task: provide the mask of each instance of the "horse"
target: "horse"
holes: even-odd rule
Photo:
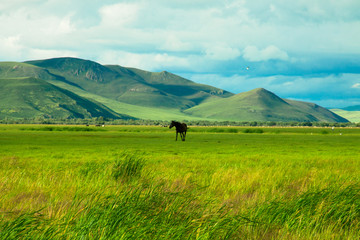
[[[170,129],[175,126],[176,130],[176,140],[177,142],[178,133],[180,133],[180,138],[181,136],[182,141],[185,141],[186,133],[188,128],[186,124],[185,123],[175,122],[177,121],[172,121],[169,127]]]

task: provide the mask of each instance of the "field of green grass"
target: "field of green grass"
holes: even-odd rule
[[[225,127],[190,127],[186,141],[175,141],[175,130],[162,127],[128,126],[115,126],[97,127],[54,125],[0,125],[0,239],[357,239],[360,235],[360,154],[359,146],[360,128],[259,128]]]
[[[330,110],[337,114],[347,119],[351,122],[354,122],[359,123],[360,121],[360,111],[348,111],[340,109],[332,109]]]

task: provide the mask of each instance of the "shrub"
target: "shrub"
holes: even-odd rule
[[[247,129],[243,130],[243,133],[261,133],[265,132],[261,129],[260,129],[256,128],[258,129]]]
[[[228,128],[226,132],[231,133],[238,133],[238,130],[234,128],[229,128],[229,130]]]
[[[98,128],[84,127],[66,127],[50,126],[47,126],[43,127],[26,127],[20,128],[20,130],[25,131],[71,131],[80,132],[85,131],[83,132],[100,131],[106,131],[102,128]]]

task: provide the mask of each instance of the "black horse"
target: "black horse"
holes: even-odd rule
[[[170,129],[175,126],[176,130],[176,140],[177,142],[178,133],[180,133],[180,138],[181,136],[182,141],[185,141],[186,134],[187,130],[188,129],[186,124],[185,123],[175,122],[177,121],[172,121],[169,127]]]

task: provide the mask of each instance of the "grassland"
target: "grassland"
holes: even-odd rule
[[[157,127],[126,126],[86,127],[82,126],[0,125],[0,239],[357,239],[360,234],[360,184],[359,143],[360,129],[294,128],[190,127],[186,142],[175,142],[175,133],[167,128]]]
[[[360,111],[349,111],[341,109],[331,109],[331,111],[347,119],[351,122],[354,122],[359,123],[360,121]]]

